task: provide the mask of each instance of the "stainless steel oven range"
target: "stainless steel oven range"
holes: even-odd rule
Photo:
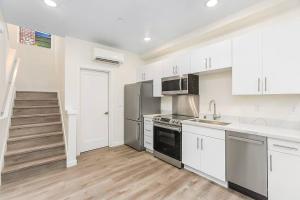
[[[180,121],[195,118],[187,116],[180,115],[163,115],[154,117],[154,156],[171,164],[179,168],[182,168],[182,141],[182,125]]]

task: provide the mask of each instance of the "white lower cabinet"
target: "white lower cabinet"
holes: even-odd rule
[[[300,194],[299,190],[300,186],[300,144],[288,142],[277,140],[273,140],[269,139],[268,150],[269,161],[268,164],[269,168],[268,173],[268,192],[269,200],[296,200],[300,199]]]
[[[184,164],[189,166],[193,168],[193,169],[200,170],[201,165],[199,144],[200,136],[196,134],[187,132],[183,132],[182,139],[182,161]]]
[[[147,150],[151,152],[153,151],[153,122],[152,118],[144,118],[144,146],[146,149]]]
[[[194,169],[220,181],[225,182],[225,131],[201,127],[197,127],[193,126],[183,125],[182,142],[182,161],[185,166],[190,167]]]

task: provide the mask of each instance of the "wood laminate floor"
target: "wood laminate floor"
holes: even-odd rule
[[[211,182],[197,175],[182,169],[180,170],[155,158],[151,155],[145,152],[138,152],[126,146],[111,148],[105,148],[88,152],[81,155],[78,159],[78,166],[56,171],[36,177],[10,184],[5,185],[0,187],[0,199],[4,200],[8,199],[12,200],[16,199],[29,200],[42,200],[46,199],[53,200],[66,199],[71,200],[100,199],[106,199],[121,200],[125,199],[132,200],[152,200],[156,199],[181,200],[243,200],[248,198],[236,192],[226,189]]]

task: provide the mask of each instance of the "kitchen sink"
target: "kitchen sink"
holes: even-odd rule
[[[196,122],[209,124],[218,125],[225,126],[231,124],[229,123],[218,121],[209,120],[201,119],[193,119],[189,121],[191,121]]]

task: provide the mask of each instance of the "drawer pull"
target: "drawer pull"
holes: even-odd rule
[[[146,129],[145,130],[145,131],[150,132],[152,132],[152,130]]]
[[[286,146],[283,145],[273,144],[274,147],[281,148],[289,150],[298,151],[298,148]]]

